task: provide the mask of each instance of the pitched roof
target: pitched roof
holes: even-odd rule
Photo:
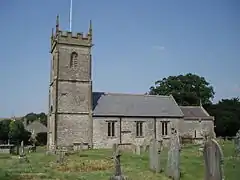
[[[26,131],[27,129],[30,133],[33,129],[35,132],[35,133],[46,132],[48,131],[47,127],[45,125],[38,121],[33,121],[33,122],[29,124],[26,126]]]
[[[117,116],[140,117],[183,117],[183,113],[177,104],[172,96],[147,95],[127,94],[109,93],[97,92],[93,92],[93,116]]]
[[[205,109],[201,106],[180,106],[181,109],[184,115],[184,118],[187,119],[196,119],[200,118],[205,119],[213,119],[213,117],[209,115]]]

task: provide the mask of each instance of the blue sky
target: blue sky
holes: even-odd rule
[[[94,41],[93,56],[93,91],[99,91],[133,93],[145,93],[155,81],[171,75],[191,72],[203,76],[213,85],[216,92],[215,100],[240,96],[240,15],[240,0],[203,0],[199,1],[187,0],[123,0],[119,1],[101,0],[90,0],[86,1],[78,0],[73,0],[73,32],[87,31],[90,18],[93,22]],[[50,56],[49,52],[51,28],[55,26],[56,13],[60,15],[60,28],[67,31],[69,27],[69,8],[70,0],[43,0],[39,1],[25,0],[19,1],[15,0],[7,1],[0,1],[0,32],[1,36],[0,51],[1,64],[0,69],[0,117],[14,116],[20,116],[30,112],[37,112],[46,111],[48,107],[48,88],[50,72]]]

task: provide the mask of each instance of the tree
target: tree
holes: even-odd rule
[[[203,106],[205,107],[205,108],[209,113],[211,115],[215,117],[215,127],[216,125],[215,131],[217,136],[227,137],[225,136],[231,137],[235,136],[237,131],[240,129],[240,100],[237,98],[233,98],[231,99],[223,99],[216,104]]]
[[[46,114],[42,112],[42,113],[37,114],[35,113],[30,113],[26,115],[22,118],[22,121],[25,117],[26,118],[28,123],[30,123],[37,120],[39,121],[46,126],[47,126],[47,116]]]
[[[6,142],[8,139],[9,127],[11,120],[9,119],[5,119],[1,121],[0,122],[0,140],[2,140]]]
[[[26,131],[25,130],[23,123],[21,121],[17,120],[14,121],[12,120],[9,125],[9,131],[8,135],[10,140],[11,140],[12,143],[14,143],[18,144],[20,141],[24,139]]]
[[[27,131],[26,131],[22,122],[23,121],[17,120],[11,120],[10,124],[9,125],[9,131],[8,135],[11,143],[16,145],[17,149],[17,154],[19,154],[19,147],[20,141],[22,141],[26,136]]]
[[[201,77],[195,74],[187,73],[189,74],[174,76],[169,76],[168,78],[164,78],[155,82],[155,86],[150,87],[150,89],[149,94],[156,95],[173,95],[173,96],[179,105],[199,105],[201,100],[202,105],[203,104],[211,104],[211,101],[214,97],[215,92],[214,91],[212,86],[210,86],[210,83],[206,81],[204,77]]]

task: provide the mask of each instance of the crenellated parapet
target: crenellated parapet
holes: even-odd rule
[[[64,31],[60,30],[59,25],[59,16],[57,16],[55,32],[54,33],[54,29],[52,29],[51,42],[51,51],[53,50],[56,44],[61,44],[81,46],[86,46],[90,47],[93,45],[92,42],[92,22],[90,21],[89,31],[88,32],[84,34],[85,33],[75,33],[67,31]]]

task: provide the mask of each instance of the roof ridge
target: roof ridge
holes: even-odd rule
[[[171,96],[167,95],[156,95],[142,94],[127,93],[119,93],[115,92],[117,93],[111,92],[105,92],[105,95],[120,95],[135,96],[140,96],[155,97],[165,97],[169,98]]]

